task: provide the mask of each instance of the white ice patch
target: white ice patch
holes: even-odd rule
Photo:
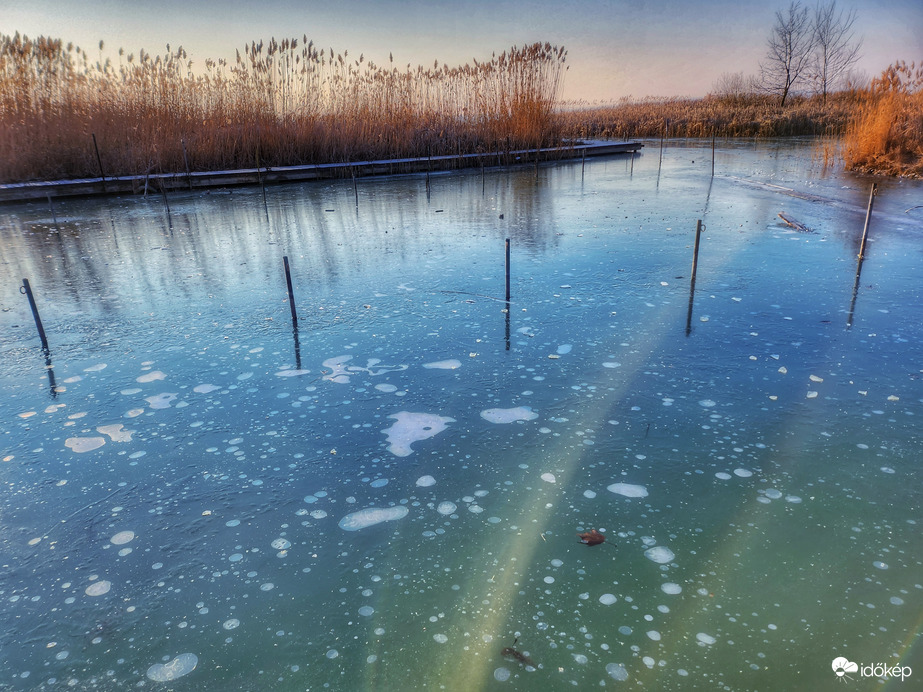
[[[138,377],[136,381],[140,383],[146,383],[158,380],[163,380],[167,376],[162,372],[158,370],[155,370]]]
[[[621,367],[621,363],[617,362],[604,362],[602,365],[607,368],[616,368]]]
[[[541,475],[541,479],[546,482],[554,484],[556,481],[556,476],[552,473],[544,473]]]
[[[106,442],[104,437],[73,437],[65,439],[65,446],[74,452],[79,453],[91,451],[103,446]]]
[[[700,642],[707,645],[711,645],[716,642],[716,638],[708,634],[704,633],[698,633],[695,638]]]
[[[461,360],[453,359],[444,360],[423,364],[423,367],[427,369],[433,369],[454,370],[461,367]]]
[[[617,602],[617,597],[610,593],[606,593],[599,597],[599,602],[604,605],[611,605]]]
[[[618,681],[623,681],[628,679],[628,672],[622,664],[610,663],[606,665],[606,672],[614,679]]]
[[[282,370],[275,373],[277,377],[294,377],[310,373],[310,370],[302,369],[288,369]]]
[[[716,406],[716,402],[712,400],[708,399],[703,399],[698,402],[700,406],[707,408],[710,408]]]
[[[507,409],[495,408],[482,411],[480,416],[491,423],[500,424],[506,424],[518,421],[526,421],[536,419],[539,415],[532,411],[530,406],[521,406]]]
[[[385,508],[367,508],[347,515],[340,520],[338,524],[341,528],[347,531],[355,531],[388,521],[392,521],[400,519],[406,516],[409,512],[408,507],[400,506]]]
[[[325,375],[323,379],[338,383],[349,383],[349,374],[345,363],[352,359],[352,356],[346,355],[328,359],[322,362],[323,367],[332,369],[330,373]]]
[[[185,653],[179,655],[165,664],[155,664],[149,667],[147,671],[147,677],[153,681],[158,682],[169,682],[177,679],[191,672],[196,668],[198,661],[197,655],[190,653]]]
[[[220,389],[220,387],[215,385],[209,384],[200,384],[193,388],[193,392],[206,394]]]
[[[644,486],[632,484],[623,483],[619,482],[611,485],[606,488],[613,493],[632,498],[640,498],[648,496],[648,491]]]
[[[324,375],[323,379],[342,384],[348,383],[352,374],[364,372],[372,376],[380,375],[389,372],[406,370],[408,365],[400,365],[393,366],[385,365],[379,365],[380,359],[368,359],[366,367],[358,366],[345,366],[353,358],[349,354],[324,360],[322,364],[325,368],[330,368],[330,372]]]
[[[149,402],[150,407],[153,409],[165,409],[171,407],[171,402],[177,398],[178,394],[174,393],[163,393],[158,395],[146,398],[145,400]]]
[[[123,545],[128,543],[132,541],[135,537],[135,532],[128,530],[117,533],[111,537],[110,542],[115,545]]]
[[[101,580],[93,583],[85,589],[86,596],[97,597],[105,594],[109,592],[111,588],[111,582],[105,580]]]
[[[645,551],[644,554],[647,558],[658,564],[666,564],[672,562],[675,557],[674,553],[668,548],[661,546],[655,546]]]
[[[445,430],[448,423],[455,422],[455,419],[427,413],[415,413],[403,411],[389,416],[397,421],[392,426],[382,431],[387,437],[389,444],[388,450],[397,456],[408,456],[414,451],[410,448],[412,443],[430,438]]]
[[[681,593],[682,588],[679,584],[673,583],[665,583],[661,585],[661,589],[665,594],[675,595]]]
[[[754,474],[752,472],[746,469],[741,468],[738,468],[733,471],[733,473],[738,476],[743,478],[750,477]]]
[[[375,389],[382,392],[387,393],[392,393],[398,390],[397,386],[391,384],[384,383],[375,385]]]
[[[123,430],[123,424],[114,424],[110,425],[102,426],[97,427],[97,431],[109,436],[112,441],[117,442],[130,442],[133,431],[127,431]]]
[[[441,514],[446,515],[450,515],[455,513],[457,509],[457,505],[455,503],[448,501],[442,501],[437,507],[437,511]]]
[[[430,475],[424,475],[417,479],[416,485],[420,487],[429,487],[435,485],[436,481],[434,477]]]
[[[572,348],[572,344],[562,344],[557,347],[557,354],[561,355],[565,355],[571,352]]]

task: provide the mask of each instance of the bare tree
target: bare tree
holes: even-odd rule
[[[815,41],[815,33],[808,8],[802,5],[800,1],[794,0],[785,11],[779,10],[775,13],[776,21],[768,41],[768,49],[766,59],[760,66],[763,85],[766,90],[781,95],[781,106],[785,105],[786,100],[793,87],[805,78],[812,63]]]
[[[836,0],[831,0],[827,3],[815,5],[813,18],[815,47],[815,62],[813,66],[813,77],[818,89],[826,103],[827,93],[848,75],[850,68],[859,60],[862,40],[856,38],[852,29],[858,17],[854,8],[848,11],[837,9]]]

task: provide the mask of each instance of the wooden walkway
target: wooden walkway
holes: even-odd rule
[[[471,154],[310,165],[203,172],[157,174],[4,184],[0,185],[0,202],[10,202],[57,197],[108,194],[139,194],[145,192],[159,192],[163,188],[169,191],[241,185],[249,185],[310,180],[442,171],[466,168],[487,168],[533,164],[539,162],[630,153],[634,154],[644,146],[639,141],[588,141],[568,147],[476,154]]]

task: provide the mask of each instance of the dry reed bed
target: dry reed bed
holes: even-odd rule
[[[859,105],[856,116],[848,127],[845,138],[844,157],[847,168],[869,172],[923,178],[923,63],[918,67],[913,63],[897,62],[885,70],[880,77],[875,79]]]
[[[855,91],[828,94],[826,104],[821,96],[792,98],[784,108],[779,107],[778,99],[769,95],[756,94],[727,97],[708,96],[702,99],[651,98],[638,101],[623,100],[611,106],[581,108],[575,107],[560,113],[563,136],[582,138],[600,137],[609,138],[656,137],[738,137],[827,136],[843,134],[859,99]]]
[[[19,35],[0,35],[0,182],[96,177],[100,171],[91,137],[95,134],[105,175],[118,175],[191,171],[200,171],[498,151],[545,146],[560,142],[554,112],[565,69],[566,50],[546,43],[513,48],[487,61],[456,67],[434,64],[431,68],[383,66],[318,47],[306,37],[249,44],[233,63],[205,60],[204,71],[194,71],[183,48],[155,57],[143,51],[136,57],[119,50],[119,65],[92,59],[85,50],[44,36],[33,40]]]

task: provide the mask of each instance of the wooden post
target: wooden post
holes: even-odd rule
[[[101,178],[103,193],[107,192],[106,187],[106,180],[102,165],[98,147],[95,133],[92,133],[92,138]]]
[[[697,222],[694,246],[694,253],[691,274],[691,280],[694,284],[696,278],[698,257],[701,233],[704,227],[701,220],[698,220]]]
[[[43,326],[35,301],[28,279],[24,278],[23,283],[19,291],[27,296],[35,323],[39,334],[43,350],[47,352],[49,348],[45,332]]]
[[[864,259],[865,254],[865,250],[873,206],[874,199],[877,192],[877,183],[873,183],[871,189],[867,211],[858,257],[860,260]]]
[[[511,259],[510,244],[510,240],[508,237],[505,242],[505,300],[508,305],[511,300],[510,280],[511,266],[510,257]]]

